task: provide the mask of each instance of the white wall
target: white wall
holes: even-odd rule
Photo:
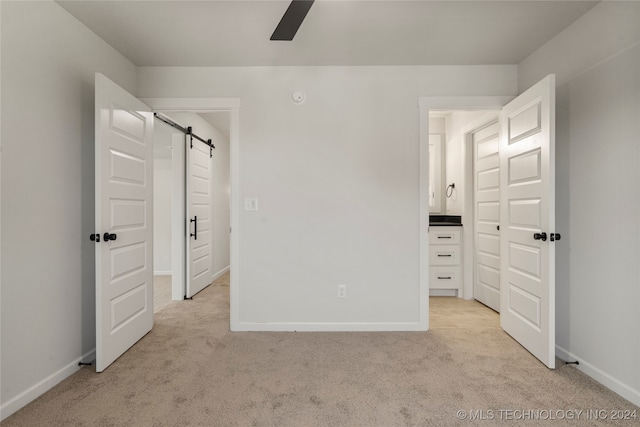
[[[171,245],[172,241],[171,237],[172,229],[171,223],[172,217],[172,162],[171,158],[154,158],[153,191],[153,224],[154,228],[153,233],[153,251],[154,274],[159,275],[172,275],[172,254]],[[154,131],[154,138],[156,138],[158,125]],[[169,138],[169,146],[171,141]]]
[[[446,121],[444,116],[442,117],[431,117],[430,115],[429,120],[429,130],[430,134],[445,134],[446,130]]]
[[[94,245],[88,238],[94,227],[94,73],[99,70],[131,92],[136,90],[136,67],[53,2],[2,2],[1,6],[2,56],[2,203],[1,334],[2,338],[1,371],[2,419],[77,369],[77,362],[85,355],[91,356],[95,343]]]
[[[610,0],[601,2],[549,42],[542,46],[519,64],[518,71],[518,81],[519,91],[522,92],[549,74],[551,69],[556,76],[556,85],[561,86],[576,76],[610,59],[614,55],[637,44],[640,37],[640,26],[638,22],[638,10],[640,6],[638,1]]]
[[[182,126],[191,126],[194,133],[205,139],[211,139],[216,147],[213,153],[212,177],[213,181],[212,199],[212,236],[213,242],[212,269],[213,277],[217,277],[228,269],[230,264],[230,214],[229,210],[230,202],[229,182],[230,178],[229,171],[229,138],[197,114],[185,112],[170,112],[170,117]]]
[[[173,177],[172,154],[173,136],[177,134],[184,135],[180,131],[155,119],[154,126],[154,183],[153,187],[154,195],[153,205],[154,211],[153,219],[154,235],[153,247],[154,267],[154,274],[163,275],[171,275],[173,271],[172,264],[172,205]]]
[[[230,265],[230,142],[228,137],[218,131],[214,136],[214,143],[216,147],[213,159],[213,237],[213,269],[214,277],[222,272],[226,271]]]
[[[241,328],[252,329],[404,329],[417,328],[420,316],[419,248],[419,111],[417,101],[419,96],[466,95],[515,95],[515,66],[476,66],[472,67],[244,67],[205,68],[143,67],[139,69],[139,94],[143,97],[235,97],[241,98],[239,186],[240,201],[249,196],[258,198],[260,211],[240,213],[239,315]],[[296,89],[303,90],[308,98],[302,105],[293,105],[290,95]],[[347,299],[337,299],[337,285],[347,285]]]
[[[640,209],[640,49],[640,2],[602,2],[551,41],[523,61],[519,67],[520,90],[525,89],[546,74],[557,73],[556,198],[556,231],[562,233],[562,240],[556,243],[557,348],[560,358],[579,360],[579,368],[636,404],[640,405]]]

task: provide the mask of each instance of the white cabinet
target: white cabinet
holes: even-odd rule
[[[462,254],[461,227],[457,226],[429,226],[429,233],[430,279],[429,281],[430,295],[456,295],[462,298]]]

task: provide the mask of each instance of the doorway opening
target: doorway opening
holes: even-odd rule
[[[468,150],[464,157],[469,160],[469,151],[473,152],[473,182],[467,177],[463,179],[466,189],[464,193],[465,208],[460,218],[465,218],[464,237],[460,241],[466,244],[464,251],[475,264],[473,277],[484,280],[483,286],[469,287],[468,276],[462,291],[477,298],[483,293],[487,298],[483,303],[490,307],[492,300],[500,311],[500,327],[549,368],[555,368],[555,251],[554,242],[560,239],[560,234],[555,232],[555,179],[554,170],[555,132],[555,75],[549,75],[512,100],[467,97],[459,98],[420,98],[421,152],[428,154],[421,158],[421,167],[426,169],[424,176],[428,173],[429,110],[473,109],[499,110],[497,122],[492,117],[464,132],[467,143],[470,139],[474,150]],[[421,243],[429,244],[429,251],[421,251],[421,266],[429,272],[432,250],[432,233],[421,233]],[[428,195],[422,194],[428,187],[429,180],[422,179],[421,184],[421,206],[427,206]],[[437,248],[447,260],[455,260],[452,248]],[[421,278],[429,283],[430,278],[421,271]],[[499,288],[484,286],[492,281]],[[454,242],[454,232],[448,236]],[[472,168],[461,168],[467,172]],[[475,185],[474,191],[467,191]]]
[[[173,302],[189,298],[230,271],[230,111],[163,111],[162,115],[186,128],[190,127],[195,135],[212,140],[216,150],[203,146],[201,150],[186,152],[193,149],[189,135],[158,119],[154,131],[154,306],[154,313]],[[187,175],[192,174],[188,160],[191,155],[199,156],[206,167],[199,169],[208,176],[195,177],[200,187],[196,190],[190,190],[201,200],[189,202],[188,190],[193,182]],[[190,286],[191,255],[190,246],[194,237],[199,240],[198,258],[195,262],[199,268],[197,289]],[[188,222],[194,202],[197,207],[200,220]],[[200,224],[200,235],[197,230]]]
[[[429,159],[429,166],[438,165],[439,172],[429,187],[429,196],[436,203],[429,203],[429,219],[437,217],[453,222],[458,221],[462,226],[440,227],[430,221],[429,233],[421,237],[425,245],[430,246],[430,251],[424,251],[425,257],[421,262],[429,265],[429,310],[430,324],[437,329],[463,326],[470,329],[500,328],[499,314],[476,300],[474,293],[474,284],[477,280],[476,263],[476,227],[474,143],[473,134],[497,120],[499,112],[512,98],[508,97],[439,97],[435,98],[420,98],[422,142],[441,142],[440,150],[429,149],[429,155],[441,155],[438,159]],[[439,231],[443,238],[435,248],[446,249],[440,254],[452,256],[443,258],[445,266],[433,266],[439,262],[429,243],[438,237],[433,231]],[[430,169],[429,179],[433,174]]]
[[[481,292],[487,282],[499,290],[499,245],[496,228],[499,224],[499,181],[494,178],[499,171],[497,119],[498,109],[461,109],[453,108],[444,110],[429,109],[430,179],[436,175],[430,186],[430,199],[435,199],[437,203],[430,203],[430,274],[429,293],[432,298],[430,315],[435,329],[452,325],[476,327],[483,323],[486,327],[499,327],[499,317],[488,308],[499,312],[499,298],[494,305],[489,304]],[[431,149],[432,143],[440,143],[439,149]],[[485,177],[492,177],[491,182],[487,185]],[[431,169],[434,164],[438,167],[435,173]],[[478,176],[482,181],[478,186]]]

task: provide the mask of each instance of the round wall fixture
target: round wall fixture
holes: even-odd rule
[[[291,96],[292,100],[295,104],[299,104],[303,103],[305,99],[305,95],[303,91],[299,90],[294,90],[296,91],[293,91]]]

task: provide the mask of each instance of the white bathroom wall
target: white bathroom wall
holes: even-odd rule
[[[420,316],[419,177],[419,96],[470,95],[515,95],[514,66],[434,67],[232,67],[209,68],[143,67],[139,68],[140,96],[148,97],[240,97],[239,187],[235,189],[243,202],[244,198],[258,198],[259,211],[246,211],[240,206],[239,253],[239,329],[418,329]],[[293,90],[304,90],[307,99],[300,106],[290,101]],[[337,298],[337,285],[347,285],[347,298]]]
[[[2,96],[2,177],[1,358],[1,418],[6,417],[78,369],[78,360],[91,360],[95,345],[95,284],[94,243],[88,239],[94,227],[94,73],[99,71],[135,94],[137,75],[135,66],[76,20],[54,2],[13,2],[1,1]]]
[[[640,227],[640,2],[602,2],[519,65],[519,85],[521,91],[548,73],[557,73],[556,196],[556,232],[562,233],[562,240],[556,243],[556,332],[558,356],[564,359],[578,360],[580,369],[636,404],[640,404]]]

